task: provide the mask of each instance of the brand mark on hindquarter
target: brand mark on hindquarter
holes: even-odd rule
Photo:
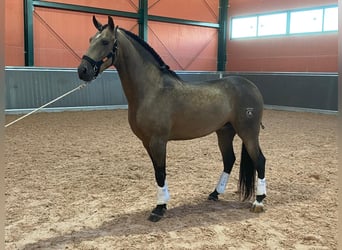
[[[254,114],[254,108],[246,108],[246,114],[247,118],[252,118]]]

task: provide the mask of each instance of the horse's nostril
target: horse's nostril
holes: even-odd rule
[[[87,68],[84,66],[80,66],[78,69],[78,73],[79,75],[83,75],[87,73]]]
[[[87,74],[87,68],[84,66],[80,66],[78,69],[78,74],[80,79],[84,79]]]
[[[86,66],[88,65],[85,65],[81,64],[78,68],[77,70],[79,78],[80,79],[86,81],[91,81],[93,78],[93,74],[91,70],[92,69]]]

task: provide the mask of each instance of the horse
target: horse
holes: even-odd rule
[[[133,33],[115,25],[112,17],[108,16],[108,23],[103,25],[93,16],[92,22],[97,30],[95,35],[90,38],[89,47],[83,56],[77,70],[79,78],[86,82],[90,82],[106,69],[112,66],[116,67],[128,104],[128,121],[132,131],[142,142],[153,164],[157,189],[157,203],[147,219],[155,223],[164,217],[170,197],[166,177],[166,154],[167,142],[173,140],[187,140],[202,137],[216,132],[220,151],[223,159],[223,170],[213,191],[208,196],[209,200],[218,201],[220,195],[224,193],[236,158],[233,147],[233,138],[237,135],[242,139],[242,145],[238,189],[241,198],[244,202],[255,195],[255,200],[252,204],[250,210],[257,213],[264,211],[263,200],[266,196],[265,164],[266,160],[260,148],[259,137],[263,111],[263,98],[257,87],[248,79],[238,76],[230,76],[216,80],[194,83],[185,82],[173,71],[168,66],[151,46]]]

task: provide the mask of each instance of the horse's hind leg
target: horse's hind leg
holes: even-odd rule
[[[241,189],[245,199],[249,198],[253,194],[254,190],[255,180],[255,169],[257,173],[256,198],[253,204],[251,210],[253,212],[263,212],[263,200],[266,196],[265,166],[266,160],[260,148],[259,143],[257,138],[247,140],[243,140],[242,151],[241,155],[240,178],[240,189]]]
[[[234,153],[233,146],[233,139],[236,133],[234,129],[230,123],[227,123],[224,127],[216,131],[218,139],[218,144],[222,155],[224,167],[224,171],[222,173],[216,186],[214,191],[209,195],[208,199],[211,200],[217,201],[218,199],[218,195],[224,193],[232,168],[236,158]]]
[[[266,186],[265,171],[265,167],[266,159],[263,154],[261,150],[260,151],[257,162],[256,167],[258,175],[257,183],[256,198],[256,199],[253,204],[251,210],[253,212],[260,212],[264,211],[262,202],[263,200],[266,196]]]

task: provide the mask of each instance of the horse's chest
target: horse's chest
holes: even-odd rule
[[[162,136],[167,136],[168,132],[169,134],[170,125],[168,121],[170,121],[168,112],[159,108],[153,107],[147,108],[141,108],[134,112],[129,112],[129,123],[133,132],[136,136],[142,140],[145,138],[148,138],[154,135],[158,134]]]
[[[143,135],[143,134],[142,130],[141,130],[139,125],[138,125],[136,112],[129,111],[128,116],[128,121],[131,128],[131,129],[136,136],[141,139],[142,139]]]

